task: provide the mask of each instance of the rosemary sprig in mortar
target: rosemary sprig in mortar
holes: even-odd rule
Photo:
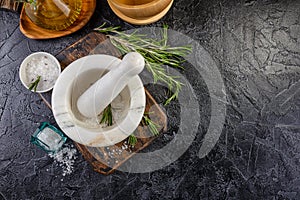
[[[154,122],[145,114],[144,115],[141,122],[143,126],[148,126],[150,131],[153,135],[154,136],[158,136],[159,134],[159,130],[158,132],[159,125]],[[100,124],[101,124],[105,123],[107,126],[111,126],[113,123],[112,117],[113,118],[112,114],[111,105],[109,104],[104,110],[102,114],[102,119],[101,117]],[[137,140],[137,139],[132,133],[128,138],[128,143],[133,146],[136,144]]]
[[[135,51],[141,54],[145,59],[145,65],[148,71],[152,74],[154,82],[160,81],[167,84],[169,90],[174,92],[172,96],[171,96],[166,100],[165,104],[167,104],[172,100],[177,98],[183,84],[175,77],[168,74],[162,65],[167,65],[171,67],[183,69],[181,65],[183,61],[183,57],[189,54],[192,50],[190,46],[175,47],[171,47],[167,45],[168,37],[167,31],[168,27],[166,25],[163,27],[161,40],[158,40],[147,37],[146,35],[138,34],[135,32],[129,34],[124,32],[119,31],[120,27],[110,27],[104,28],[105,23],[99,27],[94,30],[96,30],[107,35],[110,39],[113,45],[120,50],[121,53],[125,54],[130,52]]]
[[[112,126],[113,122],[112,110],[111,109],[111,104],[109,104],[103,111],[101,121],[100,119],[100,124],[104,123],[108,126]]]
[[[41,78],[41,76],[38,76],[36,80],[29,85],[29,90],[34,90],[35,93],[36,91],[36,90]]]

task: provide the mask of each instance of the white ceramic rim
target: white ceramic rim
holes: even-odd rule
[[[26,84],[24,79],[25,69],[26,64],[31,60],[29,59],[31,59],[36,56],[45,55],[49,56],[55,63],[56,64],[59,71],[59,73],[58,77],[60,76],[61,72],[61,66],[59,62],[56,57],[49,53],[45,52],[36,52],[27,56],[22,62],[19,69],[19,77],[21,81],[25,88],[29,90],[29,86],[27,85]],[[44,90],[38,90],[35,92],[39,93],[42,93],[50,91],[54,86],[55,85],[54,83],[51,87]],[[57,81],[56,79],[55,83]],[[32,92],[34,92],[33,90]]]
[[[67,96],[69,90],[72,86],[74,81],[80,70],[80,73],[93,69],[111,69],[119,64],[121,60],[115,57],[107,55],[98,54],[96,55],[91,55],[83,57],[71,63],[61,74],[56,82],[52,94],[52,108],[55,120],[64,133],[75,142],[88,146],[98,147],[109,146],[113,145],[127,138],[138,126],[143,117],[146,103],[146,98],[143,84],[138,75],[137,75],[131,79],[127,86],[129,90],[131,99],[128,113],[124,120],[115,127],[104,132],[95,132],[90,129],[84,128],[75,123],[68,107]],[[140,98],[133,98],[137,96]]]

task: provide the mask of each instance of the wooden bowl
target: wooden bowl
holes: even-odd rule
[[[144,25],[153,23],[157,21],[162,18],[162,17],[166,15],[166,14],[172,6],[173,0],[171,0],[171,3],[161,12],[156,15],[150,17],[134,18],[129,17],[120,12],[119,10],[115,8],[113,4],[112,4],[110,0],[107,0],[112,10],[118,17],[127,22],[132,24],[139,25]]]
[[[160,13],[164,10],[165,10],[167,6],[171,4],[172,0],[110,0],[111,3],[114,7],[116,9],[121,13],[126,16],[130,18],[136,19],[143,18],[152,17]]]

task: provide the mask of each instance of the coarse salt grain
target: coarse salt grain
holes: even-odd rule
[[[77,154],[77,150],[75,149],[73,145],[66,145],[66,146],[57,152],[53,154],[49,154],[50,157],[54,159],[55,163],[57,163],[61,168],[62,166],[63,174],[61,175],[65,176],[72,173],[74,168],[74,163],[77,157],[76,154]]]
[[[46,55],[41,55],[39,56],[33,57],[27,64],[25,69],[26,75],[26,81],[28,85],[36,80],[40,75],[40,80],[38,85],[37,87],[37,91],[46,90],[54,86],[54,84],[58,77],[60,72],[59,67],[51,58]]]

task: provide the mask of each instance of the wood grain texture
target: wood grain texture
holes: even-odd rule
[[[139,25],[144,25],[153,23],[159,20],[167,14],[167,13],[170,9],[173,3],[173,0],[171,0],[171,1],[162,11],[155,15],[147,17],[139,17],[133,18],[126,15],[118,9],[115,6],[111,1],[112,0],[107,0],[109,5],[112,10],[118,17],[127,22],[132,24]]]
[[[72,45],[71,45],[62,51],[57,55],[56,56],[57,58],[60,62],[62,69],[62,70],[72,62],[84,56],[92,54],[103,54],[115,56],[120,58],[121,56],[120,52],[112,45],[110,41],[106,36],[106,35],[95,32],[92,32],[82,38]]]
[[[33,39],[45,39],[56,38],[71,34],[80,29],[89,21],[93,14],[96,7],[96,0],[83,0],[82,3],[82,7],[80,15],[78,19],[69,27],[65,30],[58,31],[54,30],[45,29],[38,26],[31,21],[28,17],[25,12],[24,6],[23,6],[20,17],[20,29],[23,34],[27,37]]]
[[[130,0],[126,1],[122,0],[109,0],[110,3],[114,5],[115,8],[125,15],[131,18],[136,19],[148,18],[156,15],[162,12],[165,8],[171,4],[172,0],[144,0],[134,1]]]
[[[125,145],[126,139],[113,146],[108,147],[90,147],[82,145],[78,143],[74,142],[76,146],[83,156],[92,166],[94,170],[102,174],[109,174],[113,172],[121,165],[125,162],[131,157],[139,151],[143,149],[149,145],[155,138],[147,127],[140,124],[134,133],[138,138],[137,144],[132,148],[125,149],[118,154],[114,154],[115,151],[119,151]],[[87,55],[94,54],[102,54],[111,55],[117,57],[121,57],[121,55],[117,49],[111,44],[109,39],[104,35],[100,33],[96,32],[92,32],[87,35],[72,45],[60,52],[56,57],[61,63],[62,69],[66,68],[69,64],[77,59]],[[166,115],[156,102],[149,92],[145,88],[146,98],[146,104],[145,113],[152,113],[149,114],[152,121],[159,125],[159,130],[161,133],[166,131],[167,125],[167,119]]]

